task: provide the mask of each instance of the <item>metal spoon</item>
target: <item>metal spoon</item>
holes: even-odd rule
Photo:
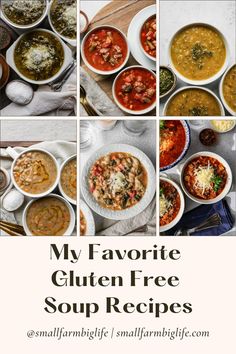
[[[89,116],[98,116],[98,114],[94,109],[89,103],[86,96],[86,92],[83,86],[80,85],[80,102]]]
[[[181,228],[175,232],[174,236],[189,236],[194,233],[198,231],[201,231],[206,230],[210,228],[213,228],[220,225],[222,223],[220,215],[217,213],[216,213],[212,215],[207,219],[199,225],[196,227],[188,229],[184,228]]]

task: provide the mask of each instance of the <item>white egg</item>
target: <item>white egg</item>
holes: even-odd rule
[[[18,209],[23,204],[24,200],[24,196],[20,192],[15,189],[13,189],[4,197],[3,202],[3,206],[5,210],[10,211],[14,211]]]

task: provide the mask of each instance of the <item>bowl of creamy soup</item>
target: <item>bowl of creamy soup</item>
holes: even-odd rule
[[[27,235],[30,236],[70,236],[74,230],[75,224],[75,214],[73,209],[69,202],[62,197],[58,195],[54,194],[49,195],[35,200],[31,200],[27,205],[23,213],[23,226]]]
[[[59,189],[64,198],[66,198],[70,203],[75,204],[76,204],[77,194],[77,162],[76,155],[73,155],[64,161],[62,165],[60,170]]]
[[[178,77],[185,82],[194,85],[206,85],[218,79],[223,74],[227,67],[229,51],[227,42],[225,37],[219,30],[212,26],[204,23],[194,23],[183,27],[175,33],[170,42],[169,47],[169,54],[171,66]]]
[[[48,4],[49,4],[47,0],[1,0],[1,14],[5,22],[7,22],[9,25],[19,29],[29,29],[33,28],[37,26],[44,20],[47,15],[48,9]]]
[[[222,101],[224,105],[227,110],[231,115],[236,116],[236,64],[233,64],[233,65],[229,67],[223,76],[220,83],[220,96]]]
[[[58,164],[55,158],[52,154],[47,151],[43,149],[27,149],[19,154],[16,153],[14,149],[8,147],[7,151],[14,159],[11,170],[11,175],[12,181],[15,187],[23,194],[27,196],[32,198],[36,198],[44,196],[52,192],[56,187],[58,183],[59,179],[59,169]]]
[[[217,96],[213,92],[208,89],[201,87],[194,86],[194,87],[185,86],[179,89],[172,94],[167,101],[164,107],[163,114],[165,116],[224,116],[225,114],[223,106],[221,102]]]
[[[61,38],[51,31],[43,29],[34,29],[29,32],[22,34],[12,45],[7,51],[6,56],[7,62],[11,67],[21,78],[30,83],[39,85],[43,84],[47,84],[59,77],[64,69],[72,62],[72,53],[70,48],[63,42]]]
[[[49,22],[54,32],[55,32],[64,40],[73,46],[76,46],[77,30],[77,0],[52,0],[50,4],[49,11],[49,17],[48,15]]]

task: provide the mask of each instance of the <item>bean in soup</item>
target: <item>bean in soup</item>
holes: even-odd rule
[[[171,47],[171,55],[172,61],[177,71],[187,78],[193,80],[205,80],[215,75],[221,69],[225,62],[226,56],[226,48],[222,36],[213,28],[209,26],[199,25],[192,25],[177,33],[173,40]]]
[[[113,28],[107,27],[102,27],[104,28],[99,28],[92,31],[85,41],[84,46],[84,54],[89,64],[93,67],[99,70],[106,71],[111,71],[119,67],[123,64],[125,60],[127,55],[128,49],[125,39],[121,33],[117,30]]]
[[[225,100],[231,109],[235,112],[236,112],[236,65],[234,65],[229,71],[226,75],[223,84],[223,93]]]
[[[122,106],[126,108],[134,111],[138,111],[143,110],[151,106],[156,100],[156,79],[154,75],[149,71],[144,68],[133,68],[125,71],[118,76],[116,81],[115,88],[115,93],[116,97]]]
[[[155,15],[151,17],[144,23],[144,24],[141,29],[140,37],[142,46],[146,53],[155,58],[156,56],[156,17]]]
[[[41,151],[30,151],[23,154],[17,159],[13,168],[13,174],[15,181],[19,187],[21,189],[25,192],[36,195],[43,193],[47,191],[52,187],[56,180],[57,176],[57,168],[51,156]]]
[[[66,163],[61,173],[61,185],[64,192],[67,196],[74,200],[76,200],[77,192],[77,169],[76,158],[75,158]]]

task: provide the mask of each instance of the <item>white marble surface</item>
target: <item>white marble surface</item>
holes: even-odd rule
[[[113,129],[109,131],[105,131],[101,130],[94,125],[94,120],[91,124],[91,128],[93,139],[92,145],[88,149],[84,150],[80,150],[80,181],[81,179],[81,174],[87,160],[93,153],[104,145],[115,143],[123,143],[135,146],[141,150],[150,158],[156,168],[156,122],[153,120],[147,120],[147,128],[145,132],[140,136],[135,137],[127,135],[123,130],[122,125],[122,121],[117,121],[117,123]],[[115,222],[102,217],[93,212],[95,220],[96,227],[96,231],[99,231],[113,224]]]
[[[209,151],[214,152],[218,154],[224,158],[229,164],[232,170],[233,176],[233,184],[230,193],[225,197],[228,203],[235,221],[234,228],[224,235],[231,236],[235,236],[236,226],[236,158],[235,160],[236,152],[236,127],[230,132],[221,134],[217,134],[217,143],[209,147],[202,145],[199,139],[199,132],[203,129],[207,127],[211,127],[209,120],[206,120],[203,124],[198,126],[190,124],[191,134],[191,144],[188,152],[184,159],[186,159],[196,152],[205,151]],[[179,184],[179,174],[176,167],[169,170],[162,172]],[[200,205],[185,196],[186,206],[185,212],[186,212]]]
[[[160,3],[160,65],[169,65],[168,49],[169,43],[172,37],[176,32],[178,30],[185,25],[195,22],[204,22],[214,26],[220,30],[225,36],[229,44],[230,56],[229,64],[236,62],[236,22],[235,24],[236,2],[232,0],[215,1],[211,0],[205,1],[204,0],[196,1],[187,0],[187,1],[182,0],[176,1],[162,0]],[[219,79],[216,82],[210,85],[206,86],[214,91],[219,98]],[[164,104],[167,100],[168,96],[161,100],[160,109],[160,115],[162,115]],[[177,88],[187,85],[179,79]]]
[[[41,120],[37,119],[31,120],[25,120],[18,119],[14,120],[0,120],[1,128],[1,141],[46,141],[57,140],[76,141],[77,134],[76,127],[77,124],[75,120],[65,119],[67,120]]]

